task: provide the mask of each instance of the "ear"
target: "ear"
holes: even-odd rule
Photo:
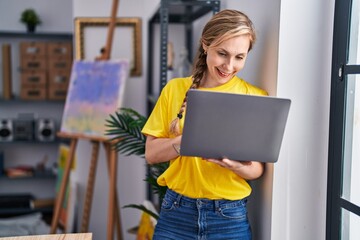
[[[206,53],[208,50],[208,46],[206,44],[202,43],[202,47]]]

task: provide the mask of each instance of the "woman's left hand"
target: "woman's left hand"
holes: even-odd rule
[[[214,163],[220,166],[230,170],[232,171],[243,178],[247,180],[253,180],[260,177],[263,173],[264,169],[264,164],[260,162],[252,161],[241,161],[231,160],[227,158],[219,159],[217,159],[203,158],[203,160]]]

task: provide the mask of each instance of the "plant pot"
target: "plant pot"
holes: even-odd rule
[[[28,24],[27,27],[27,32],[32,33],[34,33],[36,29],[36,25]]]

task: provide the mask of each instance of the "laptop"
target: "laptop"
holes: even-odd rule
[[[226,158],[242,161],[277,162],[285,128],[291,103],[290,99],[265,96],[258,96],[228,93],[191,89],[188,93],[187,105],[182,138],[180,149],[180,155],[185,156],[194,156],[219,159]]]

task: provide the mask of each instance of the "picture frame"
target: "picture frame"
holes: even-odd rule
[[[113,33],[112,48],[110,55],[110,59],[123,58],[128,59],[130,64],[130,76],[142,76],[142,35],[141,28],[142,22],[141,18],[132,17],[130,18],[121,17],[116,19],[115,28]],[[107,41],[108,29],[110,22],[110,18],[106,17],[93,18],[85,17],[79,17],[75,19],[75,55],[76,60],[93,60],[101,54],[101,48],[105,47]]]

